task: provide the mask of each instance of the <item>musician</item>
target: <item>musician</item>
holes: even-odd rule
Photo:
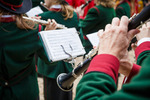
[[[93,48],[91,44],[87,38],[86,35],[90,33],[96,32],[100,29],[104,29],[105,25],[111,22],[112,21],[112,17],[113,19],[116,15],[114,8],[115,4],[116,3],[112,0],[95,0],[95,2],[96,6],[95,6],[89,10],[85,18],[85,19],[82,20],[83,13],[82,10],[79,9],[78,11],[81,19],[80,20],[79,26],[81,30],[80,30],[82,34],[83,31],[85,41],[83,42],[83,46],[84,46],[87,53]]]
[[[116,10],[115,8],[116,12],[116,16],[120,18],[123,16],[127,16],[129,19],[131,15],[131,9],[129,4],[130,4],[128,0],[119,0],[119,4],[116,5]]]
[[[129,21],[127,17],[122,17],[120,22],[118,18],[113,19],[112,24],[108,24],[105,29],[104,33],[99,34],[100,42],[99,52],[97,56],[93,59],[86,73],[83,77],[78,85],[76,93],[76,97],[75,100],[97,99],[110,100],[125,100],[129,99],[136,100],[146,100],[150,99],[149,93],[150,85],[150,77],[149,79],[150,73],[150,66],[149,68],[150,62],[149,63],[150,57],[150,27],[150,23],[148,23],[142,27],[139,34],[136,35],[139,35],[138,42],[138,47],[137,47],[135,52],[137,61],[137,64],[142,66],[142,67],[139,73],[134,77],[133,78],[130,83],[124,85],[122,89],[119,91],[117,91],[116,83],[118,72],[120,62],[119,62],[125,55],[126,57],[126,51],[131,39],[132,39],[135,34],[139,32],[138,30],[132,30],[128,32],[127,33],[128,28],[127,28]],[[134,74],[133,71],[134,73],[133,67],[129,72],[129,74]]]
[[[68,92],[65,92],[59,89],[59,87],[57,85],[56,80],[57,76],[61,73],[69,73],[73,69],[71,64],[66,62],[62,61],[55,62],[48,65],[44,63],[41,59],[38,59],[38,74],[39,72],[42,76],[43,74],[44,82],[44,96],[45,100],[72,100],[72,91]],[[74,12],[73,8],[69,5],[68,4],[65,0],[45,0],[46,5],[49,9],[49,11],[43,13],[37,16],[41,16],[41,19],[46,20],[50,18],[51,19],[55,19],[57,23],[63,24],[64,25],[69,28],[75,27],[78,31],[78,27],[79,19],[77,13]]]
[[[48,64],[49,63],[46,55],[45,54],[43,47],[40,40],[39,41],[38,32],[44,29],[43,28],[42,26],[29,21],[22,18],[22,15],[31,9],[33,3],[29,0],[0,0],[0,100],[37,100],[38,98],[39,92],[38,88],[37,75],[35,70],[35,66],[34,57],[35,51],[45,62],[46,60]],[[54,29],[56,28],[56,24],[55,22],[52,26],[49,20],[49,24],[47,25],[45,29],[47,30]]]

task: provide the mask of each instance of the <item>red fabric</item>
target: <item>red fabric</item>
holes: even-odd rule
[[[42,31],[42,26],[43,25],[39,24],[39,31],[38,29],[39,32]],[[39,37],[38,35],[38,39],[41,39]]]
[[[83,0],[66,0],[69,4],[70,5],[75,8],[81,5],[82,1]]]
[[[86,3],[85,0],[66,0],[69,4],[70,5],[74,8],[76,8],[80,6],[81,6],[81,5]],[[87,14],[89,9],[93,7],[94,5],[94,0],[90,2],[89,5],[84,8],[84,14],[82,18],[83,20],[84,18]]]
[[[88,39],[85,35],[84,38],[85,40],[89,40]]]
[[[110,76],[114,79],[115,83],[117,83],[118,76],[118,72],[120,63],[119,61],[115,56],[107,54],[100,54],[102,55],[98,55],[94,57],[89,66],[86,73],[93,72],[101,72],[106,74]]]
[[[80,19],[84,20],[85,17],[84,16],[80,16]]]
[[[4,18],[5,17],[0,17],[0,22],[7,22],[5,23],[10,22],[12,22],[16,20],[12,17],[8,17]]]
[[[4,4],[5,5],[14,7],[18,8],[22,6],[24,4],[22,3],[19,5],[15,5],[8,3],[3,0],[0,0],[0,2]]]
[[[132,12],[131,16],[132,16],[136,13],[137,15],[138,11],[138,0],[135,0],[134,4],[134,8],[130,7],[135,10],[133,11],[135,12]],[[130,5],[132,4],[130,3],[129,3]]]
[[[95,6],[94,1],[94,0],[90,2],[88,6],[86,6],[84,10],[84,14],[83,16],[84,18],[87,14],[89,10],[90,9]]]
[[[132,78],[136,75],[137,75],[141,68],[141,66],[135,64],[134,63],[131,71],[126,81],[126,82],[123,83],[129,83]]]
[[[22,3],[19,5],[15,5],[8,3],[3,0],[0,0],[0,2],[7,6],[10,6],[12,10],[16,11],[15,7],[16,8],[18,8],[22,7],[23,3]]]
[[[149,50],[150,50],[150,42],[144,42],[138,46],[135,51],[135,56],[137,61],[138,56],[143,52]]]
[[[100,14],[100,12],[98,8],[94,7],[92,7],[96,9],[99,14]]]
[[[58,12],[62,10],[59,8],[52,8],[48,10],[53,11]]]
[[[39,23],[39,33],[42,29],[42,27]]]

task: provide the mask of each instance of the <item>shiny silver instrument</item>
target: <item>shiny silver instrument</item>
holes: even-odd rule
[[[37,23],[44,25],[47,25],[48,23],[48,21],[35,19],[28,17],[23,16],[23,20],[24,19],[36,22]],[[57,23],[57,28],[61,29],[65,29],[68,28],[64,26],[66,25],[58,24]]]

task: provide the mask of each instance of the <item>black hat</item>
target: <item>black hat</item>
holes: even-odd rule
[[[1,7],[10,12],[18,14],[23,14],[30,10],[32,8],[32,4],[31,0],[0,0],[0,7]]]

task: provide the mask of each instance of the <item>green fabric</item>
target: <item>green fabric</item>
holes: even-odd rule
[[[112,19],[116,16],[114,8],[107,8],[100,5],[96,6],[90,9],[87,14],[84,20],[80,20],[80,22],[79,26],[82,30],[81,29],[81,34],[83,31],[84,36],[85,36],[90,33],[97,32],[101,29],[104,29],[107,24],[110,23],[111,23]],[[85,48],[87,53],[93,48],[90,42],[88,41],[90,40],[85,40],[83,43],[83,44]]]
[[[40,2],[44,2],[44,0],[32,0],[32,7],[40,6]]]
[[[62,12],[46,11],[48,12],[45,12],[41,14],[37,15],[42,17],[40,18],[44,20],[51,19],[55,19],[56,22],[60,24],[64,25],[69,28],[75,27],[78,31],[78,24],[79,22],[77,14],[74,12],[73,18],[70,18],[66,20],[65,21],[63,15],[62,17]]]
[[[131,14],[130,10],[131,11],[129,4],[126,2],[125,2],[121,4],[116,8],[116,16],[120,18],[124,15],[128,17],[129,18],[130,18]]]
[[[116,91],[116,89],[117,89],[114,81],[110,76],[103,73],[97,72],[91,72],[83,76],[83,77],[77,87],[76,96],[75,100],[150,100],[149,89],[150,91],[150,51],[146,51],[142,53],[141,53],[138,58],[138,62],[136,62],[142,66],[142,67],[139,73],[134,77],[133,78],[129,84],[127,84],[123,85],[123,87],[120,91]]]
[[[55,62],[50,64],[49,65],[44,63],[41,59],[38,59],[38,73],[39,73],[45,76],[50,78],[54,78],[56,79],[59,74],[62,73],[67,73],[71,72],[73,68],[72,69],[72,65],[66,62],[62,61]],[[69,28],[76,27],[74,28],[78,29],[78,22],[79,22],[77,14],[74,11],[74,15],[73,18],[72,18],[65,20],[64,19],[63,15],[62,17],[62,12],[47,11],[47,12],[42,13],[44,14],[37,15],[42,17],[41,19],[45,20],[50,19],[55,19],[56,22],[60,24],[62,24]]]
[[[35,30],[25,30],[17,28],[15,22],[11,22],[7,23],[0,23],[0,77],[2,77],[8,80],[8,85],[11,78],[12,79],[14,76],[16,79],[17,84],[14,85],[10,87],[6,87],[0,86],[0,100],[35,100],[37,97],[39,92],[38,90],[38,86],[36,73],[35,68],[35,61],[34,56],[35,52],[48,63],[48,60],[46,56],[42,45],[39,39],[38,38],[38,28]],[[24,70],[28,67],[30,67],[31,72],[30,73],[26,72],[25,74]],[[20,78],[20,73],[24,73],[22,77],[24,77],[21,81]],[[18,81],[17,79],[18,77]]]

